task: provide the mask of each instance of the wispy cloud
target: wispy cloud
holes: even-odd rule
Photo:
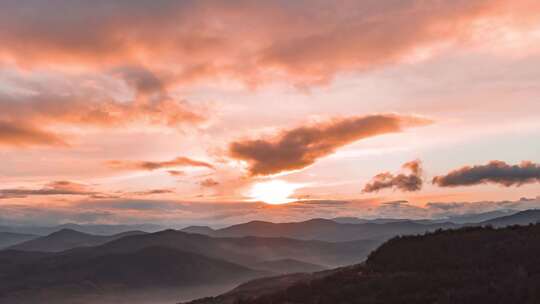
[[[98,192],[93,191],[87,186],[83,184],[66,181],[56,181],[47,184],[43,187],[38,189],[14,188],[10,189],[0,189],[0,199],[17,198],[23,198],[31,196],[38,196],[61,195],[74,195],[78,196],[83,195],[83,196],[94,195]]]
[[[146,170],[150,171],[160,169],[165,169],[179,167],[204,167],[210,169],[214,169],[213,165],[207,162],[196,160],[186,157],[181,156],[171,160],[167,161],[133,161],[115,160],[107,161],[106,164],[110,167],[115,169],[124,170]],[[181,171],[173,170],[169,170],[168,173],[172,175],[181,175]]]

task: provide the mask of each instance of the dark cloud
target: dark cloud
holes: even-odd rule
[[[207,178],[198,183],[202,187],[209,188],[218,186],[219,184],[219,182],[218,182],[212,178]]]
[[[211,169],[215,169],[213,165],[207,162],[196,160],[186,157],[178,157],[174,159],[169,161],[134,161],[112,160],[107,162],[108,166],[115,169],[128,170],[146,170],[150,171],[159,169],[179,167],[203,167]],[[172,175],[179,175],[181,171],[169,170],[168,173]]]
[[[540,182],[540,165],[529,161],[525,161],[518,165],[510,165],[502,161],[492,161],[485,165],[466,166],[452,171],[445,175],[433,177],[432,183],[440,187],[448,187],[469,186],[492,183],[508,187]]]
[[[153,189],[151,190],[141,191],[125,193],[126,195],[143,196],[147,196],[163,194],[170,194],[175,192],[174,190],[170,189]]]
[[[23,122],[17,123],[0,121],[0,145],[11,146],[17,146],[21,147],[28,146],[67,146],[66,142],[55,134],[34,127]]]
[[[185,174],[185,172],[184,171],[176,170],[168,170],[167,172],[172,176],[184,176]]]
[[[364,187],[363,192],[367,193],[376,192],[388,188],[408,192],[412,192],[421,190],[423,183],[421,163],[420,161],[416,160],[403,164],[402,169],[409,171],[409,174],[402,173],[395,175],[389,172],[384,172],[377,175]]]
[[[392,115],[372,115],[370,116],[336,119],[326,122],[284,131],[274,138],[268,139],[247,140],[234,142],[229,147],[230,154],[233,158],[246,161],[249,166],[250,175],[267,175],[304,168],[314,163],[320,158],[334,153],[336,149],[359,140],[383,134],[401,132],[403,128],[430,124],[429,120],[416,117]]]

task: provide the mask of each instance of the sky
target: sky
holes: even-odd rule
[[[161,223],[174,226],[203,223],[217,226],[252,220],[289,221],[335,216],[428,218],[512,208],[521,209],[540,207],[540,2],[533,0],[457,0],[453,1],[389,0],[232,1],[54,0],[4,0],[0,7],[0,224],[49,225],[68,222],[89,223]]]

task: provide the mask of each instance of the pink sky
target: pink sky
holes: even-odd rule
[[[348,216],[371,217],[434,217],[455,213],[488,211],[500,208],[532,208],[540,203],[540,68],[540,4],[534,0],[380,1],[376,0],[304,1],[176,1],[58,0],[51,3],[35,0],[7,0],[0,4],[0,214],[0,222],[55,223],[72,221],[84,223],[157,222],[175,225],[206,222],[217,225],[255,219],[290,221],[316,217]],[[403,164],[418,160],[418,168]]]

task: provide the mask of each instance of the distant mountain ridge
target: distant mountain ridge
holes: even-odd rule
[[[540,222],[540,209],[531,209],[529,210],[522,211],[513,214],[484,221],[479,224],[484,225],[491,225],[495,227],[502,227],[512,225],[522,225],[535,224]]]
[[[62,225],[50,226],[30,226],[24,225],[0,226],[0,232],[9,232],[44,236],[65,229],[69,229],[89,234],[100,235],[109,235],[132,231],[156,232],[164,229],[163,226],[151,224],[139,224],[129,225],[113,224],[109,225],[103,224],[85,224],[67,223]]]
[[[107,236],[89,234],[70,229],[65,228],[60,231],[54,232],[47,236],[36,238],[10,247],[9,249],[24,251],[55,252],[59,252],[79,247],[84,247],[97,246],[126,236],[143,234],[147,233],[140,231],[133,231]]]
[[[301,240],[286,238],[244,237],[235,238],[219,237],[214,237],[198,234],[193,234],[175,230],[165,230],[157,233],[131,236],[112,241],[95,248],[96,251],[105,252],[116,252],[131,251],[150,246],[165,246],[217,258],[244,265],[250,265],[264,261],[289,258],[315,264],[334,266],[350,264],[363,259],[374,248],[379,245],[380,241],[363,240],[358,241],[335,243],[329,242]]]
[[[181,231],[192,233],[200,233],[215,237],[243,237],[247,236],[268,237],[283,237],[304,240],[316,240],[332,242],[339,242],[361,240],[383,240],[399,234],[414,234],[423,233],[440,229],[457,228],[458,225],[451,223],[423,224],[408,220],[399,220],[380,223],[360,223],[356,224],[344,223],[339,223],[333,220],[321,219],[314,219],[302,222],[280,223],[275,223],[260,221],[253,221],[224,228],[215,230],[207,227],[187,227]]]
[[[253,221],[218,229],[213,229],[207,226],[190,226],[181,230],[185,232],[201,234],[217,237],[243,237],[247,236],[268,237],[282,237],[306,240],[317,240],[333,242],[360,240],[384,240],[399,235],[421,234],[439,229],[452,229],[469,226],[493,225],[497,227],[502,227],[508,225],[524,225],[540,221],[540,210],[531,209],[523,211],[507,210],[500,210],[482,213],[463,215],[450,217],[444,220],[431,220],[387,219],[383,218],[371,220],[351,217],[345,217],[330,219],[313,219],[301,222],[279,223],[260,221]]]
[[[7,232],[0,232],[0,250],[18,244],[34,239],[40,236],[35,235]]]

